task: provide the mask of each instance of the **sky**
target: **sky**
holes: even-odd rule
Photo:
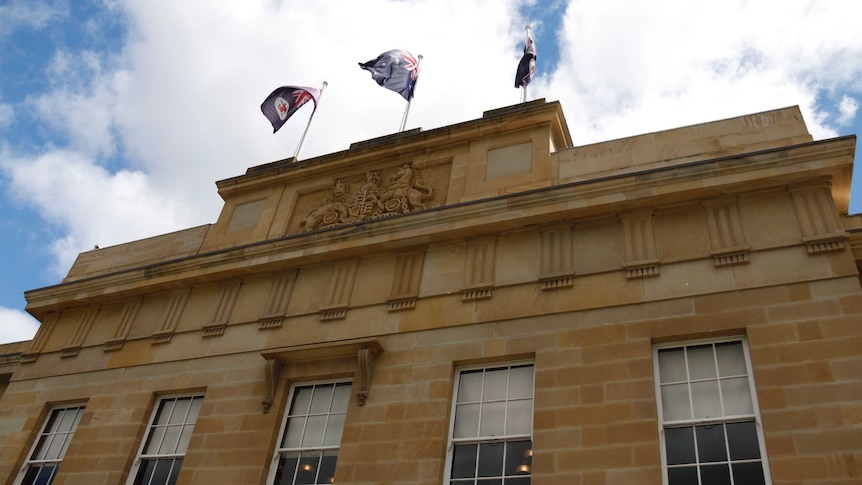
[[[24,291],[59,284],[79,253],[216,221],[222,206],[214,181],[243,174],[246,168],[293,156],[312,109],[304,106],[274,135],[259,105],[274,88],[284,85],[326,87],[298,158],[305,159],[347,149],[351,143],[398,132],[405,107],[404,98],[379,86],[357,65],[393,48],[424,56],[406,127],[429,130],[482,117],[482,112],[518,103],[522,94],[514,86],[514,74],[523,49],[526,24],[531,26],[538,52],[535,77],[528,87],[527,98],[561,102],[575,146],[797,105],[815,141],[862,132],[862,36],[857,33],[862,4],[859,0],[650,0],[361,0],[209,0],[205,3],[168,0],[0,0],[0,343],[31,339],[39,324],[25,312]],[[855,169],[850,213],[862,212],[862,173]]]

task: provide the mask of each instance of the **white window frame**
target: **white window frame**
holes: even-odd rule
[[[282,454],[293,453],[325,453],[338,452],[341,447],[341,439],[337,445],[328,445],[287,448],[281,448],[287,429],[287,425],[290,417],[290,411],[297,389],[308,388],[315,386],[328,385],[336,385],[349,382],[350,386],[347,408],[344,412],[345,418],[349,412],[351,402],[353,395],[353,379],[349,378],[341,378],[339,379],[333,379],[302,382],[296,382],[291,385],[287,401],[285,405],[283,416],[275,444],[275,448],[271,462],[266,484],[273,484],[278,472],[278,465],[281,458]],[[333,414],[330,410],[326,413],[327,417]]]
[[[455,371],[455,375],[451,406],[447,448],[444,470],[443,484],[447,485],[451,483],[452,470],[455,446],[461,444],[470,444],[474,443],[478,445],[490,443],[504,443],[528,440],[532,443],[533,439],[535,412],[535,385],[536,368],[534,360],[519,360],[517,361],[506,361],[493,363],[458,367]],[[529,433],[522,433],[498,436],[481,436],[457,439],[454,437],[455,429],[456,412],[458,403],[458,394],[462,375],[467,372],[481,370],[491,370],[503,368],[510,368],[530,365],[532,369],[531,408],[529,428]],[[525,473],[524,477],[529,477],[532,481],[532,444],[528,455],[522,458],[523,464],[527,466],[529,471]],[[485,401],[480,399],[479,404]]]
[[[59,406],[53,406],[43,421],[39,433],[29,451],[27,459],[21,468],[14,484],[18,485],[22,484],[27,473],[32,466],[55,465],[52,475],[47,483],[52,483],[56,477],[57,470],[62,462],[71,440],[79,424],[85,408],[85,404],[79,403]],[[68,410],[76,410],[76,415],[72,424],[68,431],[56,432],[46,432],[47,427],[55,413],[70,411]],[[64,441],[57,457],[52,459],[34,459],[34,455],[46,438],[52,441],[60,435],[64,435]]]
[[[158,454],[143,454],[151,433],[155,427],[155,421],[161,407],[165,401],[187,398],[191,398],[193,403],[195,399],[201,398],[201,404],[205,396],[201,393],[193,393],[191,394],[184,394],[159,396],[149,418],[146,431],[141,442],[127,480],[127,485],[134,485],[140,468],[143,463],[154,460],[174,458],[184,458],[186,453],[187,449],[180,453]],[[194,432],[193,429],[199,417],[199,409],[198,416],[195,417],[195,421],[192,425],[192,437]],[[182,426],[187,426],[189,422],[183,421]]]
[[[772,484],[762,423],[747,339],[743,336],[724,337],[665,343],[653,346],[653,356],[654,378],[657,405],[658,427],[661,447],[660,454],[663,485],[669,485],[666,440],[665,429],[714,424],[727,424],[741,422],[754,422],[758,443],[765,485]],[[691,347],[702,345],[711,345],[730,342],[740,342],[742,347],[747,378],[753,413],[707,418],[695,418],[669,421],[665,423],[662,397],[662,386],[659,359],[659,351],[664,350]],[[699,381],[691,379],[687,367],[686,372],[686,380],[678,383],[686,382],[690,384]],[[727,457],[728,463],[734,462],[728,453]],[[694,466],[700,468],[701,464],[698,459]],[[721,385],[717,388],[721,397]],[[722,377],[716,377],[719,381]]]

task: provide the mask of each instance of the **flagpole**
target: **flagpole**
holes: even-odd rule
[[[294,155],[294,161],[298,161],[298,156],[302,147],[305,138],[313,118],[315,112],[317,107],[321,100],[328,83],[324,81],[319,95],[316,101],[314,110],[310,116],[304,131],[299,141],[296,151]]]
[[[413,97],[411,96],[410,100],[408,100],[402,120],[399,132],[401,132],[405,130],[408,115],[410,107]],[[416,82],[418,79],[421,63],[423,57],[420,53],[417,57],[416,78],[417,76]]]
[[[531,27],[528,23],[525,28],[526,32],[525,46],[525,50],[527,47],[527,43],[529,42],[531,31]],[[525,103],[527,98],[527,85],[523,85],[522,90],[521,103]]]

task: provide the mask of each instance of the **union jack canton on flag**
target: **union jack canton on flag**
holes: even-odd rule
[[[273,133],[277,132],[290,117],[301,107],[310,100],[314,102],[314,110],[316,110],[317,104],[320,94],[320,90],[315,88],[295,86],[283,86],[274,90],[265,100],[261,105],[261,111],[271,123],[273,127]]]
[[[415,57],[406,51],[396,49],[385,52],[376,58],[364,63],[359,63],[360,67],[370,72],[375,82],[381,86],[398,93],[408,101],[412,100],[418,73],[418,63]]]

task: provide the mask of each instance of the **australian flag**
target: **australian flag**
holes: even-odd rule
[[[271,123],[273,127],[273,133],[277,132],[290,117],[301,107],[310,100],[314,102],[314,111],[316,107],[320,94],[320,90],[315,88],[294,86],[283,86],[274,90],[265,100],[261,105],[261,111]]]
[[[515,88],[526,87],[530,82],[535,70],[535,65],[537,57],[537,53],[534,41],[531,34],[528,32],[527,40],[524,47],[523,55],[517,68],[515,79]]]
[[[373,79],[381,86],[398,93],[408,101],[412,99],[418,75],[418,64],[415,58],[408,52],[400,50],[389,50],[376,58],[364,63],[359,63],[360,68],[370,71]]]

